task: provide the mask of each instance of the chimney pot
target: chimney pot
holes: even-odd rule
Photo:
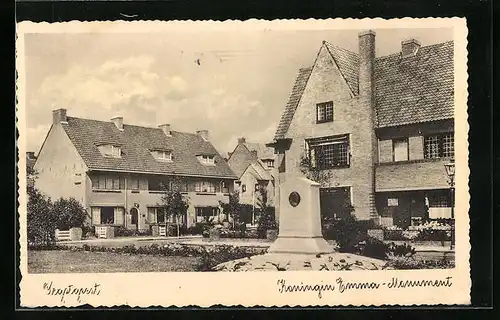
[[[35,159],[35,153],[31,151],[30,152],[26,152],[26,155],[28,159]]]
[[[375,32],[371,30],[359,32],[359,54],[360,58],[359,69],[359,95],[370,97],[372,100],[374,96],[374,83],[373,79],[374,73],[375,49]]]
[[[158,128],[162,130],[165,135],[170,136],[171,136],[171,128],[170,124],[160,124],[162,125],[158,125]]]
[[[124,130],[123,125],[123,117],[119,116],[117,116],[112,118],[111,119],[111,120],[119,130],[123,131]]]
[[[412,56],[414,56],[418,51],[421,45],[421,44],[418,40],[414,39],[410,39],[401,42],[401,53],[403,57]]]
[[[244,137],[240,137],[242,138],[238,138],[238,144],[244,144],[246,142],[246,138]]]
[[[62,108],[60,109],[54,110],[52,111],[53,117],[53,124],[62,123],[67,123],[67,110]]]
[[[209,131],[207,130],[198,130],[196,133],[201,136],[204,140],[209,141]]]

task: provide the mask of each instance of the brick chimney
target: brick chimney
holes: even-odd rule
[[[67,110],[65,109],[58,109],[52,111],[53,117],[53,124],[62,123],[67,123]]]
[[[418,40],[414,39],[410,39],[401,42],[401,53],[402,57],[413,56],[417,53],[421,45],[421,44]]]
[[[119,130],[123,131],[124,130],[123,125],[123,117],[119,116],[117,116],[112,118],[111,119],[111,120]]]
[[[207,130],[198,130],[196,133],[201,136],[204,140],[209,141],[209,131]]]
[[[359,96],[363,96],[370,97],[372,100],[374,97],[374,72],[375,50],[375,32],[370,30],[359,33],[359,55],[360,59],[359,66]]]
[[[161,129],[166,136],[171,136],[171,128],[170,124],[162,124],[157,126],[159,127],[157,128]]]
[[[35,159],[35,153],[31,151],[30,152],[26,152],[26,155],[28,159]]]
[[[244,137],[240,137],[242,138],[238,138],[238,144],[242,144],[246,143],[246,138]]]

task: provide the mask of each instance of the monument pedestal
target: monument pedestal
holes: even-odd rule
[[[333,252],[333,247],[326,242],[321,233],[321,224],[319,194],[319,184],[303,177],[296,177],[288,179],[280,187],[280,203],[279,232],[277,240],[271,245],[268,251],[269,253],[298,254],[323,254]]]

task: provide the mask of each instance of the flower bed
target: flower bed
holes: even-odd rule
[[[407,230],[403,230],[403,229],[396,226],[391,226],[384,229],[384,239],[392,241],[449,241],[451,238],[451,227],[449,224],[437,221],[429,221],[423,224],[415,226],[410,226]]]

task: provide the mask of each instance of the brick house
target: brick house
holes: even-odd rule
[[[256,206],[260,198],[260,192],[265,191],[267,195],[267,202],[268,206],[274,206],[278,203],[275,200],[275,178],[277,175],[277,170],[274,165],[274,160],[275,156],[272,148],[267,147],[263,144],[247,142],[245,138],[238,138],[238,142],[233,152],[229,152],[228,164],[238,178],[235,182],[235,188],[239,193],[240,203]]]
[[[278,179],[282,182],[288,174],[304,174],[300,169],[305,162],[310,170],[326,173],[326,181],[319,181],[322,185],[320,196],[322,215],[341,217],[353,208],[353,214],[359,219],[372,219],[384,225],[408,226],[415,219],[427,217],[434,218],[450,216],[450,198],[448,180],[444,166],[454,155],[454,75],[453,62],[454,50],[452,41],[426,46],[413,39],[401,42],[401,52],[379,57],[375,56],[375,32],[367,31],[359,34],[359,52],[355,53],[323,41],[313,66],[300,69],[274,138],[268,145],[274,147],[277,154]]]
[[[73,197],[80,201],[90,214],[91,225],[107,225],[122,226],[129,229],[146,230],[153,224],[164,222],[161,206],[161,186],[172,184],[172,177],[181,182],[181,191],[189,198],[189,207],[182,217],[183,224],[189,227],[207,217],[220,217],[220,201],[227,202],[234,185],[235,175],[210,142],[208,130],[199,130],[196,134],[172,131],[169,125],[160,125],[157,129],[124,124],[122,117],[116,117],[109,121],[100,121],[67,116],[66,109],[53,110],[53,122],[39,153],[34,167],[38,174],[36,185],[40,190],[52,198]]]

